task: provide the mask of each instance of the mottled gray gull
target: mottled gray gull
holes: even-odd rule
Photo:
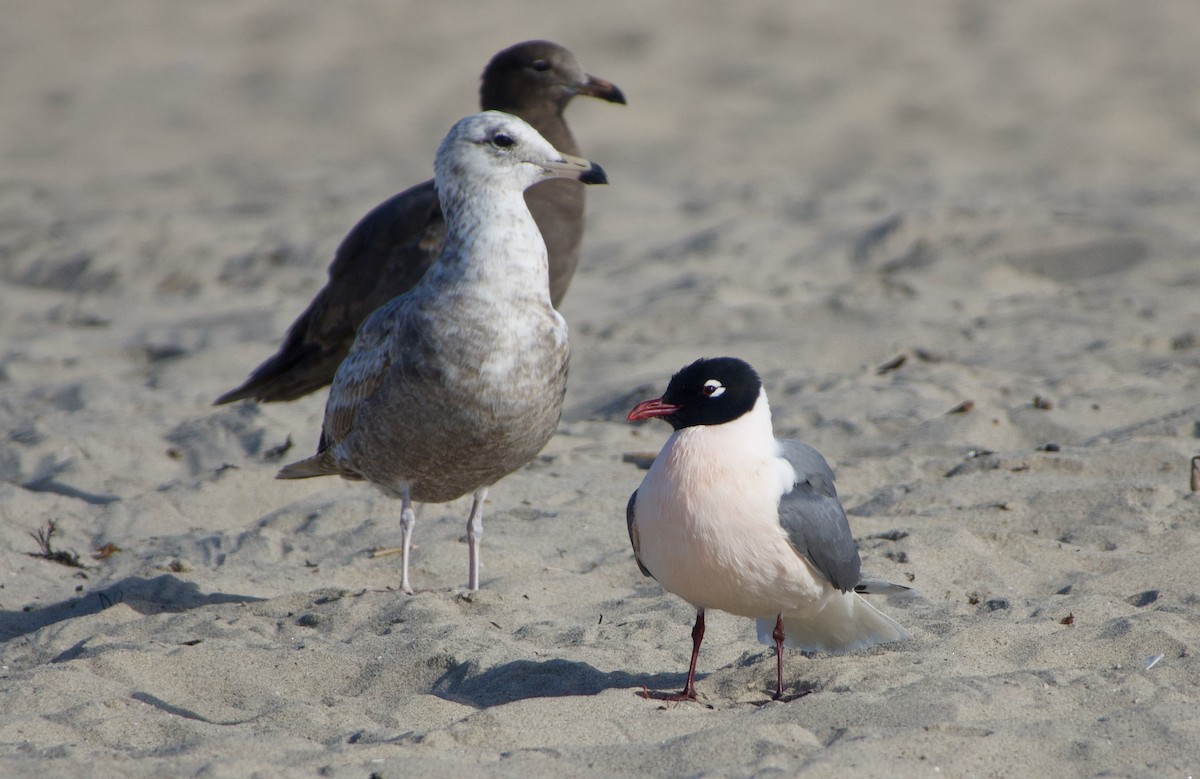
[[[397,194],[368,213],[343,240],[328,271],[329,281],[287,332],[277,353],[259,366],[242,385],[218,397],[216,405],[249,398],[261,401],[291,401],[327,386],[348,351],[359,325],[375,308],[411,288],[439,255],[446,227],[432,179]],[[570,51],[550,41],[528,41],[496,53],[483,72],[480,93],[481,109],[505,111],[525,119],[560,152],[578,156],[579,148],[564,119],[563,111],[574,96],[585,95],[624,105],[625,95],[610,82],[586,74]],[[540,183],[526,192],[525,199],[547,245],[550,265],[549,284],[552,303],[557,308],[575,271],[583,229],[584,188],[576,181],[557,180]]]
[[[660,417],[675,429],[627,505],[627,526],[640,571],[697,608],[690,665],[684,690],[670,699],[695,699],[694,676],[708,608],[757,619],[758,640],[775,644],[777,656],[776,700],[783,694],[782,646],[838,654],[909,637],[901,626],[866,602],[859,594],[903,592],[904,586],[860,579],[860,559],[834,485],[834,474],[824,458],[808,444],[774,438],[768,401],[758,374],[742,360],[727,357],[695,361],[674,375],[662,397],[640,403],[628,414],[629,421]]]
[[[560,153],[521,118],[490,110],[459,121],[442,142],[435,160],[435,179],[446,221],[446,236],[439,259],[412,289],[369,315],[332,382],[318,454],[282,468],[278,479],[333,475],[369,481],[402,502],[402,589],[410,593],[409,556],[415,513],[411,502],[445,502],[473,492],[473,502],[468,520],[469,590],[478,589],[483,505],[490,485],[529,462],[552,436],[560,417],[568,365],[567,326],[549,299],[547,250],[522,194],[533,183],[554,177],[606,184],[604,170],[584,159]]]

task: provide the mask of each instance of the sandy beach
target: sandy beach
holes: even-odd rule
[[[0,775],[15,777],[1109,776],[1186,778],[1200,773],[1200,496],[1188,484],[1200,433],[1200,9],[1190,0],[861,3],[589,3],[354,2],[72,3],[51,0],[8,7],[0,41]],[[399,544],[399,503],[358,482],[274,480],[279,465],[315,451],[326,392],[291,403],[211,405],[266,358],[320,287],[338,241],[376,203],[430,176],[437,144],[455,120],[476,110],[479,72],[497,50],[532,37],[556,40],[627,95],[628,106],[576,99],[566,116],[587,157],[605,166],[611,185],[590,188],[582,261],[561,310],[571,329],[572,361],[563,422],[541,456],[490,491],[480,592],[465,592],[468,498],[423,508],[415,532],[412,597],[398,593],[399,557],[372,553]],[[909,631],[911,641],[843,656],[786,654],[785,681],[799,699],[773,703],[774,649],[756,642],[753,621],[710,611],[697,684],[702,704],[646,700],[642,690],[679,689],[686,673],[693,609],[638,571],[625,530],[624,504],[644,474],[629,455],[657,453],[670,427],[626,424],[625,414],[694,358],[741,356],[761,371],[779,435],[812,443],[832,463],[867,574],[915,589],[872,601]],[[54,528],[49,560],[34,536]]]

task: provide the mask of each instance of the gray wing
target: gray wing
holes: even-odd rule
[[[872,579],[861,579],[856,585],[854,589],[858,594],[876,595],[885,594],[889,595],[910,592],[912,588],[882,580]]]
[[[631,495],[627,505],[626,515],[627,521],[627,528],[637,564],[642,573],[646,576],[654,578],[650,571],[645,567],[640,558],[640,544],[639,537],[635,520],[635,506],[637,493],[636,489]]]
[[[860,577],[860,558],[849,527],[847,518],[834,487],[834,473],[823,457],[812,447],[797,441],[780,441],[782,456],[795,468],[796,480],[792,491],[782,496],[779,508],[779,519],[796,551],[807,558],[831,583],[843,592],[851,590],[858,584]]]

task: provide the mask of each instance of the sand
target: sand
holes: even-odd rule
[[[1200,770],[1199,498],[1189,488],[1189,459],[1200,452],[1200,21],[1195,2],[815,3],[590,3],[353,2],[73,3],[50,0],[7,7],[0,42],[0,774],[7,776],[1088,776],[1190,776]],[[273,480],[278,464],[314,450],[325,394],[289,404],[210,406],[267,356],[318,288],[340,237],[378,201],[429,176],[436,143],[455,120],[475,109],[478,73],[495,50],[534,36],[555,39],[628,94],[628,107],[578,100],[568,116],[586,154],[608,170],[611,186],[589,190],[589,226],[580,269],[563,306],[575,350],[564,420],[542,456],[492,489],[483,550],[483,591],[466,595],[465,501],[424,507],[416,531],[414,597],[397,594],[398,558],[370,554],[399,542],[398,505],[361,483]],[[912,632],[911,642],[846,656],[787,654],[784,679],[800,699],[771,703],[775,661],[746,619],[713,613],[700,661],[702,705],[647,701],[639,692],[683,685],[692,610],[636,570],[622,511],[643,473],[623,455],[658,450],[667,425],[628,426],[623,415],[690,359],[724,354],[745,357],[763,373],[779,433],[812,443],[834,464],[867,574],[912,585],[916,594],[874,601]],[[30,556],[51,520],[53,548],[77,555],[81,568]]]

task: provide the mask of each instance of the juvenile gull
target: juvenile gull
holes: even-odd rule
[[[478,589],[483,504],[491,484],[532,460],[556,430],[565,391],[568,360],[567,326],[549,300],[547,250],[521,193],[535,182],[555,177],[590,183],[607,183],[600,166],[559,152],[522,119],[490,110],[459,120],[442,142],[435,160],[435,179],[446,221],[446,238],[437,262],[411,290],[391,300],[368,317],[333,380],[317,455],[284,467],[277,478],[300,478],[337,474],[349,479],[365,479],[402,501],[402,589],[410,593],[409,554],[415,515],[411,502],[445,502],[473,492],[473,503],[468,521],[469,589]]]
[[[708,608],[757,619],[758,640],[775,644],[777,655],[776,699],[782,698],[782,646],[837,654],[909,637],[901,626],[866,602],[859,593],[887,593],[907,590],[904,586],[860,579],[860,559],[834,486],[834,474],[822,456],[809,445],[774,438],[767,398],[758,374],[746,362],[730,357],[698,360],[675,374],[662,397],[640,403],[628,414],[629,421],[661,417],[675,429],[627,505],[627,527],[640,570],[697,608],[691,659],[685,688],[671,699],[695,699],[694,676]]]
[[[328,271],[329,281],[289,329],[277,353],[259,366],[243,384],[217,398],[216,405],[249,398],[261,401],[291,401],[328,385],[348,351],[360,324],[374,309],[414,286],[439,254],[446,228],[432,179],[397,194],[368,213],[343,240]],[[496,53],[483,72],[480,96],[482,110],[501,110],[523,118],[559,151],[578,156],[579,148],[562,115],[574,95],[585,95],[624,105],[625,95],[612,83],[586,74],[570,51],[550,41],[528,41]],[[576,181],[556,180],[537,184],[524,197],[547,245],[550,265],[549,284],[552,303],[557,308],[575,271],[583,228],[584,188]]]

